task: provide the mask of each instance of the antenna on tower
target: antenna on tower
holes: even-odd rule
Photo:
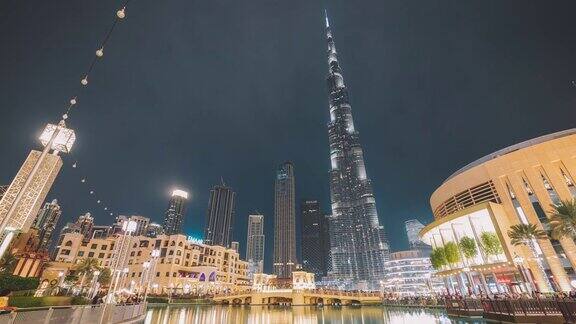
[[[226,185],[224,181],[222,176],[221,175],[221,180],[222,186],[224,186],[225,188]]]

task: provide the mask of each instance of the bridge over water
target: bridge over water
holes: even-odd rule
[[[287,303],[293,305],[315,305],[320,304],[331,305],[335,304],[346,305],[356,305],[377,304],[381,303],[381,298],[379,293],[371,292],[347,291],[316,289],[268,289],[266,290],[256,290],[218,295],[214,296],[214,301],[220,304],[253,305],[270,305]]]

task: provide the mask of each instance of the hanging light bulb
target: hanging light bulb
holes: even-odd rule
[[[105,212],[107,210],[109,209],[106,207],[104,207]]]
[[[121,19],[125,18],[125,7],[121,8],[123,9],[117,11],[117,17]]]
[[[76,97],[75,97],[71,99],[70,102],[71,105],[75,105],[77,102]]]
[[[93,195],[94,193],[94,191],[90,191],[90,194]]]
[[[101,200],[97,200],[97,203],[100,204],[101,202]]]
[[[77,166],[77,164],[75,161],[72,166],[74,168],[78,167]]]
[[[102,57],[104,55],[103,48],[102,46],[101,48],[96,51],[96,56],[98,57]]]
[[[87,181],[83,178],[82,180],[81,178],[81,182],[84,183]]]
[[[81,78],[81,84],[85,86],[88,84],[88,80],[86,75],[82,80]]]
[[[62,119],[64,120],[68,119],[68,113],[67,115],[66,113],[62,115]]]
[[[114,214],[111,212],[110,215],[111,216]]]

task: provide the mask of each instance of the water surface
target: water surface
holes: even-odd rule
[[[323,307],[299,306],[291,307],[269,306],[194,306],[155,307],[148,309],[145,324],[171,324],[190,323],[194,324],[221,323],[241,324],[245,323],[254,324],[309,324],[338,324],[351,323],[368,324],[377,323],[398,324],[459,323],[482,324],[487,323],[481,319],[467,319],[448,317],[443,310],[375,306],[353,307]]]

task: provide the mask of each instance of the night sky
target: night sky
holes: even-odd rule
[[[385,226],[394,251],[408,247],[403,222],[414,217],[427,224],[432,218],[428,200],[433,190],[455,170],[477,158],[511,144],[576,125],[576,36],[575,1],[536,2],[518,1],[408,1],[404,0],[326,1],[133,0],[89,79],[89,88],[77,93],[79,82],[120,5],[120,1],[0,0],[0,183],[8,184],[31,148],[39,148],[37,137],[46,122],[56,122],[70,97],[79,93],[78,105],[69,125],[76,130],[77,142],[47,199],[58,198],[64,210],[59,226],[90,210],[100,225],[114,221],[87,192],[91,189],[117,213],[145,215],[161,223],[172,188],[180,187],[192,193],[185,224],[187,234],[199,236],[202,232],[210,187],[224,179],[238,194],[234,233],[244,255],[247,214],[260,210],[266,217],[268,270],[273,246],[273,188],[277,164],[290,159],[295,165],[297,198],[319,199],[326,213],[329,209],[327,122],[329,118],[325,77],[327,72],[323,9],[328,9],[345,80],[349,88],[355,121],[364,148],[368,174],[372,178],[381,221]],[[90,185],[80,183],[82,169]],[[80,169],[70,168],[76,159]]]

